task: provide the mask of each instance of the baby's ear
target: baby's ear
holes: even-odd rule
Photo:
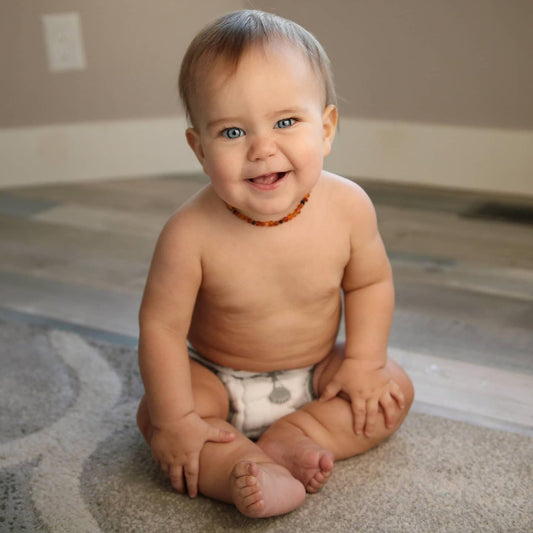
[[[328,105],[325,109],[323,113],[323,135],[324,157],[328,155],[331,151],[333,141],[335,136],[338,119],[338,113],[336,105]]]
[[[195,154],[197,158],[201,165],[203,165],[204,158],[205,158],[203,150],[201,145],[200,136],[198,132],[193,128],[189,128],[185,131],[187,142]]]

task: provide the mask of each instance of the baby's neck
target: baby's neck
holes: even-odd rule
[[[225,204],[229,211],[233,213],[236,217],[252,225],[264,227],[271,227],[290,222],[293,219],[300,214],[301,211],[307,202],[309,198],[311,193],[307,193],[302,199],[294,211],[284,217],[277,220],[261,221],[255,220],[242,213],[236,208],[225,202]]]

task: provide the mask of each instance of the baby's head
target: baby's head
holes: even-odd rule
[[[330,62],[323,48],[313,35],[296,23],[272,14],[253,10],[242,10],[225,15],[202,30],[192,41],[183,59],[179,79],[179,91],[189,122],[194,125],[195,121],[194,110],[194,95],[198,93],[197,89],[203,78],[208,75],[215,63],[223,62],[227,65],[229,74],[236,70],[244,53],[254,46],[265,46],[274,42],[292,46],[301,51],[303,56],[307,58],[316,76],[320,78],[324,88],[324,108],[329,105],[336,105],[336,96]]]

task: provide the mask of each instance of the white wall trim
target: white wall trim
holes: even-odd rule
[[[0,188],[43,183],[58,183],[110,178],[181,172],[199,172],[199,165],[185,141],[184,133],[186,126],[185,118],[161,119],[66,124],[29,128],[0,129]]]
[[[407,183],[501,193],[533,195],[533,131],[492,129],[399,122],[348,119],[342,121],[328,165],[331,170],[346,175],[377,179],[400,183]]]
[[[344,118],[332,152],[325,164],[327,169],[347,176],[435,186],[533,196],[533,131],[503,130]],[[85,180],[173,173],[200,172],[200,167],[184,140],[185,119],[179,118],[86,123],[24,128],[0,129],[0,188],[34,184],[72,182]]]

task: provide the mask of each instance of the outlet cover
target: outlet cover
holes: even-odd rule
[[[80,18],[78,13],[43,14],[42,18],[48,63],[50,71],[55,72],[73,70],[81,70],[86,68],[86,62],[81,30]]]

